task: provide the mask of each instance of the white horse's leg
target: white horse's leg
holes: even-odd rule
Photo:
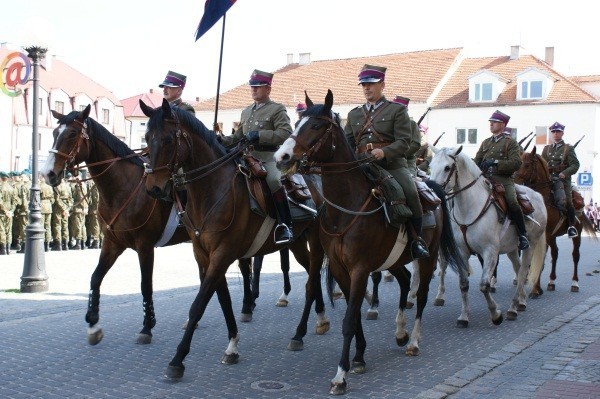
[[[330,322],[326,317],[324,311],[317,314],[316,328],[316,332],[318,335],[322,335],[326,333],[330,328]]]
[[[224,355],[221,360],[221,363],[226,364],[236,364],[239,360],[239,353],[237,347],[240,337],[239,332],[234,338],[230,339],[229,343]]]
[[[394,281],[394,277],[388,270],[384,270],[386,271],[383,271],[383,281],[386,282],[390,282]]]
[[[419,317],[415,322],[406,351],[406,355],[411,356],[418,356],[420,352],[419,346],[421,326],[421,320]]]
[[[491,315],[492,321],[495,325],[501,324],[503,320],[503,316],[501,310],[498,309],[498,305],[493,299],[490,292],[490,283],[498,257],[498,250],[491,249],[483,256],[484,264],[480,284],[480,290],[484,295]]]
[[[287,295],[284,293],[283,292],[276,303],[276,306],[279,307],[287,307],[289,302],[288,303]]]
[[[506,254],[513,265],[513,269],[515,272],[515,278],[516,290],[508,310],[507,311],[507,320],[517,320],[518,312],[522,305],[522,311],[525,307],[525,292],[524,288],[525,282],[531,261],[531,250],[529,249],[523,252],[523,262],[519,261],[518,252],[516,249]]]
[[[406,317],[404,312],[400,308],[397,313],[396,322],[396,328],[395,335],[398,346],[404,346],[408,342],[410,337],[406,328]]]
[[[461,293],[461,303],[462,301],[461,309],[461,313],[457,321],[457,327],[462,328],[467,328],[469,323],[470,309],[468,299],[468,294],[469,284],[467,276],[459,276],[459,286]],[[469,265],[468,255],[465,260]]]
[[[415,260],[412,262],[413,270],[411,285],[411,288],[408,295],[407,302],[407,309],[411,309],[416,302],[417,298],[417,292],[419,285],[420,281],[419,266],[418,262]]]
[[[434,301],[434,306],[444,306],[445,302],[445,277],[447,265],[446,261],[441,257],[439,259],[439,264],[440,268],[439,272],[440,280],[438,286],[438,292]]]

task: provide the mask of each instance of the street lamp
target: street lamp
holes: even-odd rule
[[[32,136],[32,183],[30,191],[29,216],[28,224],[25,229],[26,233],[26,241],[23,273],[21,277],[20,291],[26,293],[34,293],[48,291],[48,278],[45,268],[45,261],[43,243],[45,236],[45,229],[41,222],[41,201],[40,190],[38,182],[38,149],[39,145],[38,130],[38,96],[39,74],[39,61],[45,57],[47,49],[39,46],[31,46],[24,49],[33,62],[33,105],[32,109],[33,113],[32,124],[33,129]]]

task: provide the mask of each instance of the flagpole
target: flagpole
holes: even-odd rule
[[[220,93],[220,86],[221,76],[222,62],[223,54],[224,40],[225,30],[226,14],[224,14],[223,17],[222,33],[220,51],[219,66],[218,73],[217,90],[215,106],[215,115],[214,119],[213,128],[216,131],[220,131],[217,124],[218,116],[219,97]]]

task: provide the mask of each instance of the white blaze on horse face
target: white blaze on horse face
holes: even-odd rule
[[[296,144],[295,140],[291,138],[292,137],[297,137],[297,133],[300,128],[305,122],[309,118],[302,118],[299,122],[298,126],[295,128],[294,133],[293,131],[290,138],[289,138],[280,146],[279,150],[274,153],[274,161],[278,162],[282,161],[285,156],[291,157],[293,154],[293,150]]]
[[[60,125],[58,128],[58,133],[57,138],[54,145],[51,151],[49,151],[49,155],[45,163],[40,172],[45,177],[46,183],[50,184],[49,183],[48,173],[54,168],[55,160],[55,154],[52,150],[56,150],[55,146],[58,141],[58,139],[63,133],[66,129],[66,125]]]

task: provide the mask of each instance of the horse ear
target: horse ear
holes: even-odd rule
[[[82,111],[78,117],[78,119],[83,120],[87,119],[89,116],[91,110],[91,106],[89,103],[88,106]]]
[[[54,118],[58,120],[60,120],[63,116],[64,118],[64,115],[54,110],[51,110],[51,112]]]
[[[463,148],[462,144],[456,151],[454,155],[455,157],[459,155]]]
[[[164,113],[164,118],[170,118],[172,115],[172,110],[170,105],[168,101],[164,98],[161,106]]]
[[[151,117],[154,114],[155,110],[147,105],[146,106],[145,102],[140,99],[139,102],[142,111],[147,117]]]
[[[439,148],[431,145],[429,146],[433,153],[437,153],[441,150]]]
[[[536,151],[536,146],[534,145],[531,151],[531,154],[534,155],[536,154],[537,150]]]
[[[307,106],[308,107],[312,107],[314,104],[310,98],[309,98],[307,93],[305,90],[305,102]]]
[[[333,104],[333,94],[331,90],[329,88],[325,99],[325,105],[324,114],[329,114],[332,108]]]

